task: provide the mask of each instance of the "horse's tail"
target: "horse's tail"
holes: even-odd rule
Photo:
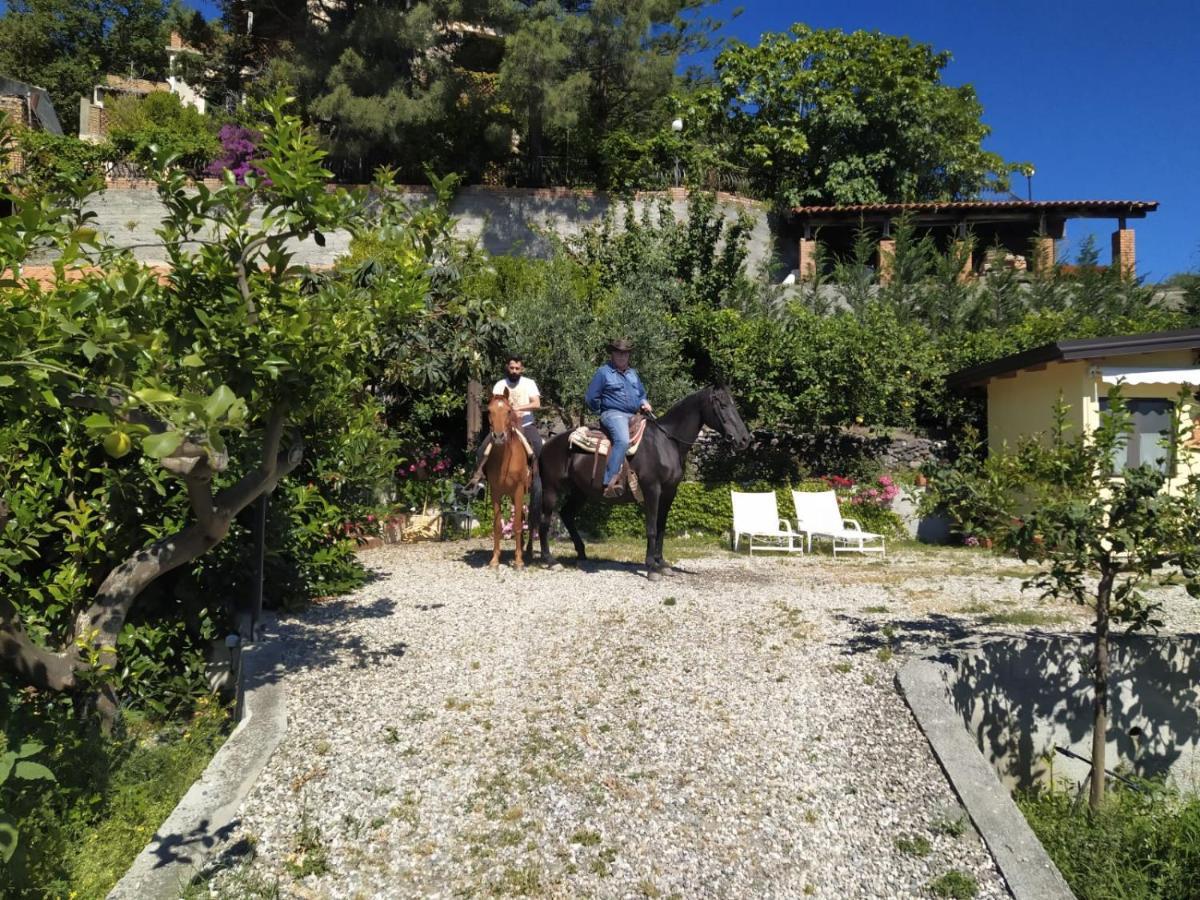
[[[533,550],[533,535],[536,530],[540,533],[540,526],[542,519],[542,504],[543,494],[540,467],[535,459],[528,505],[527,525],[528,541],[526,553],[532,556]]]

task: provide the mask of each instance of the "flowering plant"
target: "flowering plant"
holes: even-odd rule
[[[359,519],[347,519],[332,526],[331,540],[351,539],[360,542],[369,537],[382,535],[382,526],[377,516],[373,514],[367,514]]]
[[[428,449],[411,454],[395,469],[398,503],[411,511],[427,509],[431,504],[440,504],[448,495],[448,483],[452,469],[451,463],[438,444]]]
[[[218,136],[221,146],[221,153],[205,170],[206,174],[222,178],[226,170],[233,172],[237,184],[244,186],[247,174],[253,174],[267,184],[271,184],[255,157],[259,155],[259,143],[262,137],[260,133],[242,126],[227,124],[220,129]]]
[[[853,479],[841,476],[827,476],[824,480],[837,492],[839,497],[854,505],[867,506],[890,509],[893,500],[899,493],[899,488],[889,475],[881,475],[875,481],[856,483]]]

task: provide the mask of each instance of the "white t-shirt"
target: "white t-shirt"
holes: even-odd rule
[[[502,379],[495,384],[492,393],[496,395],[503,395],[504,391],[508,388],[510,400],[515,406],[524,406],[540,396],[539,390],[534,380],[522,375],[514,388],[507,379]],[[522,414],[522,425],[532,424],[534,420],[532,413],[527,411]]]

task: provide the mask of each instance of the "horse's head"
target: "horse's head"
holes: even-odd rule
[[[494,444],[501,444],[505,442],[510,429],[519,427],[517,415],[512,405],[508,388],[505,388],[502,394],[493,394],[489,400],[488,409],[489,425],[492,440]]]
[[[726,441],[733,443],[737,450],[743,450],[751,444],[752,436],[745,425],[727,388],[723,386],[715,386],[708,389],[708,402],[704,404],[703,423],[723,435]]]

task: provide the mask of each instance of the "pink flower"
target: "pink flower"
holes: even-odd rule
[[[366,522],[373,523],[375,520],[375,516],[372,514],[368,514],[366,518]]]
[[[413,463],[409,465],[408,470],[410,472],[416,472],[417,468],[417,467],[416,463]]]

